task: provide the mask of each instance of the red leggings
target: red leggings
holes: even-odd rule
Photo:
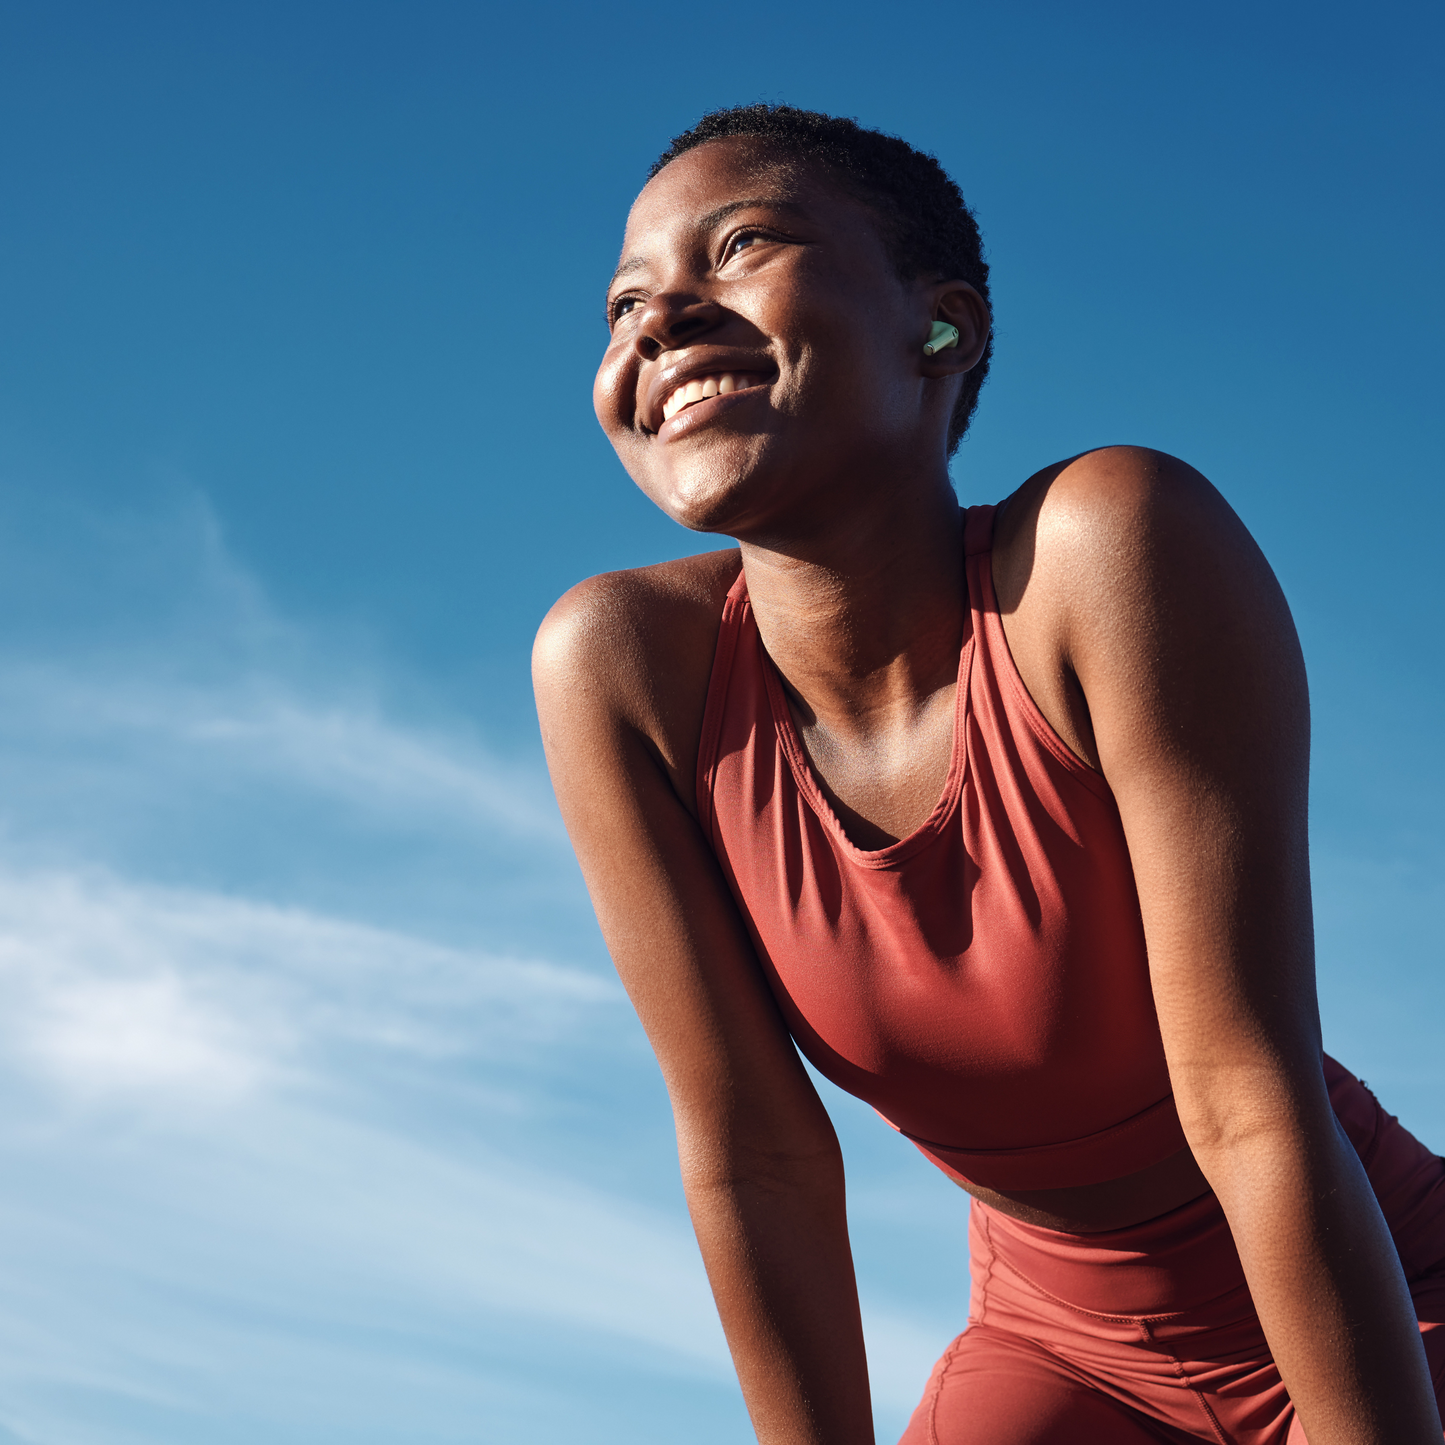
[[[970,1218],[972,1295],[969,1326],[940,1359],[900,1445],[1129,1445],[1205,1441],[1220,1445],[1307,1445],[1259,1324],[1225,1218],[1212,1194],[1168,1214],[1129,1229],[1089,1235],[1063,1234],[1023,1224],[974,1201]],[[1360,1082],[1330,1061],[1327,1076],[1335,1112],[1362,1159],[1395,1241],[1414,1300],[1436,1391],[1445,1413],[1445,1161],[1430,1153],[1377,1104]]]

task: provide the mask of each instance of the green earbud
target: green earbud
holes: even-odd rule
[[[930,357],[941,351],[956,346],[959,340],[959,330],[951,324],[941,321],[934,321],[931,327],[929,336],[923,348],[924,355]]]

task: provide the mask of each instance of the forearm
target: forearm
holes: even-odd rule
[[[1304,1129],[1256,1137],[1224,1149],[1195,1149],[1228,1217],[1267,1340],[1312,1445],[1439,1445],[1441,1425],[1414,1311],[1394,1246],[1358,1157],[1337,1127],[1316,1129],[1312,1141]]]
[[[847,1229],[841,1157],[832,1154],[799,1163],[735,1168],[684,1161],[684,1181],[691,1215],[756,1435],[762,1445],[873,1445],[874,1439],[863,1335]]]

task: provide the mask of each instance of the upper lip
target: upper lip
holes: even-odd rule
[[[715,375],[749,373],[770,379],[777,370],[770,359],[760,353],[745,354],[713,348],[705,351],[689,351],[657,371],[647,386],[643,412],[643,424],[653,435],[658,432],[663,422],[662,405],[677,387],[689,381]]]

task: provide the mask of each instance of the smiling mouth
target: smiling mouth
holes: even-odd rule
[[[663,422],[667,421],[693,403],[721,395],[726,395],[760,385],[765,380],[760,374],[743,372],[724,372],[696,378],[680,385],[664,400],[662,408]]]

